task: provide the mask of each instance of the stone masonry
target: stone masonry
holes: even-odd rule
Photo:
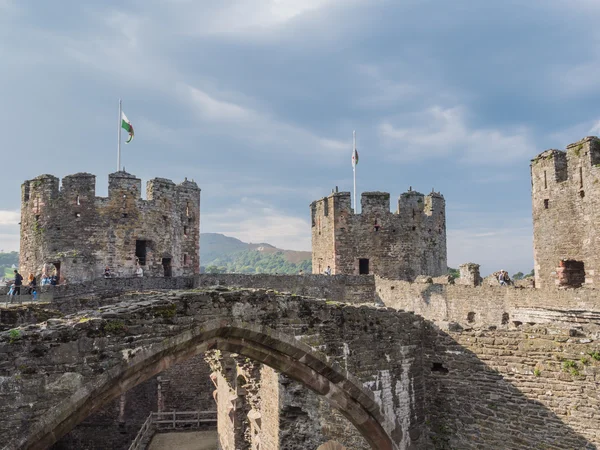
[[[600,237],[598,233],[598,225],[600,219],[600,141],[597,137],[588,137],[568,146],[566,151],[554,150],[546,150],[531,161],[531,166],[534,242],[535,282],[537,287],[555,286],[576,287],[586,284],[590,285],[600,283]]]
[[[119,276],[133,276],[138,261],[147,276],[173,276],[192,275],[199,272],[199,249],[200,191],[196,183],[186,180],[178,186],[168,179],[156,178],[148,181],[146,188],[146,200],[141,199],[141,180],[130,174],[120,171],[109,175],[108,198],[95,197],[95,176],[86,172],[64,177],[59,189],[59,179],[51,175],[43,175],[22,184],[20,264],[21,271],[26,277],[29,272],[39,276],[45,267],[48,273],[56,270],[60,278],[70,283],[99,278],[107,265]]]
[[[443,196],[438,193],[424,195],[411,189],[399,197],[397,213],[390,213],[390,194],[381,192],[364,192],[361,197],[361,214],[355,214],[351,207],[350,192],[336,192],[311,204],[312,242],[312,261],[313,273],[322,273],[330,265],[333,274],[357,275],[362,274],[373,274],[392,279],[414,280],[418,275],[439,276],[447,273],[445,202]]]
[[[81,311],[73,315],[0,333],[0,413],[3,419],[0,429],[1,441],[11,449],[43,449],[55,442],[91,413],[135,386],[177,363],[210,349],[233,353],[266,365],[311,389],[338,409],[359,431],[373,449],[424,449],[424,421],[420,399],[424,394],[420,366],[422,322],[412,314],[365,306],[355,306],[259,290],[221,290],[186,291],[142,294],[123,302]]]

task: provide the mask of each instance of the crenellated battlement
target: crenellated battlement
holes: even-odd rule
[[[361,193],[361,214],[356,214],[351,207],[351,196],[349,192],[333,192],[327,197],[315,201],[310,204],[313,248],[313,273],[322,273],[328,265],[335,274],[349,274],[372,273],[396,279],[413,279],[416,275],[426,274],[436,276],[446,272],[446,253],[445,201],[441,193],[432,191],[428,196],[411,189],[399,196],[395,213],[390,210],[390,193],[377,191]]]
[[[148,275],[190,275],[199,272],[199,246],[200,190],[195,182],[186,179],[178,185],[165,178],[154,178],[146,183],[146,199],[141,198],[141,180],[134,175],[121,171],[108,175],[108,197],[96,197],[96,176],[89,173],[78,173],[66,176],[61,180],[51,175],[41,175],[22,184],[21,237],[22,270],[39,274],[45,265],[56,266],[63,276],[71,281],[84,281],[101,276],[106,265],[123,274],[132,275],[138,260]]]
[[[596,206],[600,200],[600,140],[596,137],[588,137],[567,146],[566,151],[552,149],[542,152],[531,161],[532,199],[532,207],[534,231],[534,251],[536,286],[569,285],[571,275],[578,280],[576,284],[593,284],[600,273],[600,246],[596,234],[596,225],[600,219],[600,215]]]

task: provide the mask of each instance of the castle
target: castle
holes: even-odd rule
[[[361,197],[361,214],[355,214],[351,206],[350,192],[336,192],[311,204],[312,242],[312,261],[313,273],[322,273],[329,266],[333,274],[357,275],[362,274],[374,274],[391,279],[412,280],[419,275],[439,276],[447,273],[445,202],[442,195],[434,192],[424,195],[411,189],[399,196],[397,213],[390,213],[390,194],[382,192],[364,192]]]
[[[588,137],[568,146],[566,152],[552,149],[544,151],[531,161],[531,166],[534,242],[534,266],[536,287],[548,287],[556,285],[566,287],[578,287],[584,284],[595,285],[600,281],[600,238],[597,231],[600,220],[600,184],[600,140],[596,137]]]
[[[199,248],[200,190],[195,182],[186,180],[178,185],[167,179],[155,178],[146,183],[146,200],[141,199],[141,180],[125,171],[109,174],[108,197],[95,197],[95,176],[88,173],[80,173],[63,177],[60,189],[58,177],[50,175],[42,175],[22,183],[21,216],[20,268],[22,273],[39,275],[45,267],[47,271],[56,271],[60,279],[73,283],[101,277],[107,265],[117,276],[133,276],[138,262],[148,276],[189,276],[199,272]]]

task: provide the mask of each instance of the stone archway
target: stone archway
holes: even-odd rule
[[[322,396],[354,425],[375,450],[394,450],[398,448],[386,430],[393,430],[394,426],[383,415],[371,392],[358,380],[334,363],[330,363],[310,347],[279,331],[238,321],[217,320],[178,334],[148,348],[132,348],[124,351],[127,360],[88,382],[68,398],[53,408],[33,426],[28,434],[15,443],[14,447],[30,450],[44,449],[69,431],[96,409],[142,382],[175,364],[205,351],[213,349],[236,353],[267,365],[295,380]]]

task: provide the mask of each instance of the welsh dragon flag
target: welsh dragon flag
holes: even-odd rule
[[[352,154],[352,166],[353,168],[357,165],[359,160],[358,152],[355,147]]]
[[[129,137],[126,141],[126,143],[130,143],[132,140],[134,136],[134,131],[133,127],[123,111],[121,111],[122,118],[121,116],[122,122],[121,127],[129,133]]]

